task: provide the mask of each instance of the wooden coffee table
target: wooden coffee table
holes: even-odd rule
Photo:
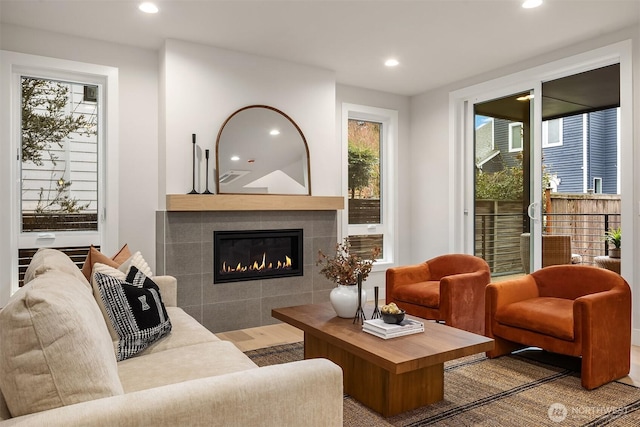
[[[304,331],[304,358],[327,358],[343,368],[344,391],[368,407],[387,417],[442,400],[444,396],[444,362],[465,356],[494,349],[493,339],[411,316],[424,322],[426,332],[385,340],[362,331],[362,326],[351,319],[338,318],[329,303],[272,309],[272,316]],[[368,319],[371,314],[371,310],[365,310]]]

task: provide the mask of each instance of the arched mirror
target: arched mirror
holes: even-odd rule
[[[310,175],[308,147],[303,133],[293,120],[280,110],[269,106],[253,105],[241,109],[233,113],[223,124],[218,134],[216,146],[216,173],[217,193],[222,194],[281,194],[310,195]]]

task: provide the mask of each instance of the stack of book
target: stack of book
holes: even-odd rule
[[[399,324],[390,324],[384,323],[382,319],[379,318],[375,319],[365,320],[363,324],[363,331],[379,337],[385,339],[397,337],[417,333],[424,332],[424,325],[422,322],[406,318]]]

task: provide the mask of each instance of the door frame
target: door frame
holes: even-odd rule
[[[473,243],[473,191],[472,156],[468,148],[473,142],[473,124],[468,115],[469,105],[482,98],[492,99],[504,94],[515,93],[524,88],[539,88],[543,82],[618,63],[620,64],[620,163],[621,224],[630,241],[636,234],[634,216],[634,197],[633,100],[632,40],[625,40],[616,43],[534,67],[529,69],[450,92],[449,97],[449,160],[450,164],[449,187],[450,194],[449,211],[453,220],[449,223],[450,252],[472,253]],[[629,244],[623,252],[621,274],[629,283],[633,284],[636,273],[634,266],[634,244]],[[541,136],[541,102],[535,104],[537,120],[533,125],[536,142]],[[634,328],[640,321],[636,319],[635,303],[632,317],[634,325],[633,343],[640,343],[640,331]],[[541,164],[534,164],[535,170],[541,170]]]
[[[528,208],[524,215],[530,214],[529,228],[531,249],[530,254],[531,258],[530,263],[532,272],[542,266],[542,251],[538,249],[541,245],[542,190],[542,121],[537,119],[542,115],[541,102],[536,100],[536,96],[541,93],[542,87],[541,82],[536,82],[533,87],[521,87],[514,91],[504,92],[503,88],[495,91],[491,91],[470,99],[466,103],[466,117],[470,118],[465,128],[469,137],[463,147],[464,155],[467,159],[465,189],[469,193],[467,203],[470,208],[466,210],[464,229],[464,253],[475,254],[475,172],[474,164],[475,160],[474,152],[475,144],[475,104],[486,102],[529,92],[535,96],[529,101],[533,108],[529,107],[529,131],[533,136],[528,145],[529,152],[530,166],[531,171],[528,182],[522,184],[529,186],[528,191],[523,191],[523,199],[527,193],[529,195]]]
[[[531,89],[539,93],[543,82],[613,64],[620,63],[621,80],[620,85],[620,145],[621,195],[627,196],[622,199],[622,226],[631,236],[635,235],[633,231],[633,110],[631,55],[631,40],[621,42],[549,63],[516,73],[464,88],[450,93],[449,99],[450,127],[449,155],[451,168],[449,178],[451,222],[449,226],[450,250],[459,252],[472,253],[473,245],[473,151],[469,149],[473,144],[473,126],[472,105],[483,100],[490,100]],[[623,276],[632,278],[633,247],[625,248],[623,260],[629,256],[626,269],[623,262]],[[541,121],[536,118],[533,124],[534,132],[534,144],[541,147]],[[537,102],[534,106],[534,115],[541,118],[541,103]],[[532,164],[537,170],[541,169],[541,158],[538,163]]]

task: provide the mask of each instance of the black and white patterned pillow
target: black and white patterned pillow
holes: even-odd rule
[[[154,342],[163,337],[171,331],[171,323],[161,298],[158,286],[135,267],[132,267],[125,281],[96,271],[95,278],[103,305],[110,321],[119,338],[117,349],[117,357],[118,361],[127,359],[142,351]]]

